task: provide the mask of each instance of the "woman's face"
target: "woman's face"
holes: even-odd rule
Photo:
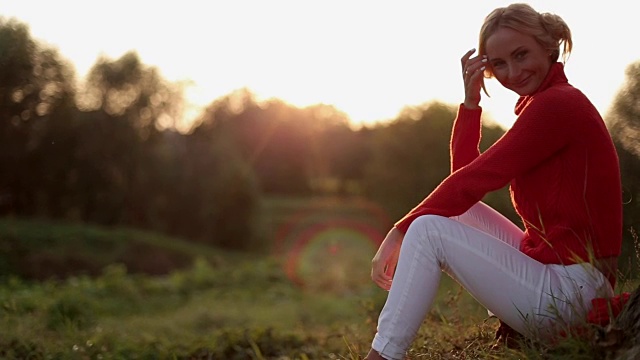
[[[487,38],[485,46],[488,63],[496,79],[505,87],[515,92],[520,96],[529,95],[536,91],[546,76],[551,66],[551,59],[547,50],[535,40],[533,36],[527,35],[510,28],[500,27],[497,31]]]

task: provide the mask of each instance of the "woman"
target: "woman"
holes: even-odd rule
[[[617,154],[602,118],[588,99],[566,80],[563,63],[557,62],[561,52],[565,61],[572,48],[571,32],[565,22],[557,15],[538,12],[523,3],[495,9],[487,16],[480,32],[478,56],[471,50],[461,58],[466,96],[453,126],[451,142],[451,174],[427,197],[390,230],[373,259],[372,278],[382,288],[390,291],[378,323],[378,330],[366,359],[403,359],[437,292],[441,271],[448,273],[502,322],[524,336],[546,339],[569,327],[583,323],[593,298],[610,297],[613,293],[617,260],[621,250],[622,228],[621,188]],[[518,117],[512,128],[481,155],[478,148],[481,126],[480,94],[485,76],[494,77],[505,87],[521,95],[514,109]],[[524,231],[479,200],[489,192],[502,188],[509,183],[513,205],[523,221]]]

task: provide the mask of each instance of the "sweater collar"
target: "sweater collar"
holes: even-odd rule
[[[545,78],[542,82],[537,90],[533,93],[529,95],[521,96],[518,98],[515,108],[515,114],[519,115],[531,98],[532,98],[537,94],[555,85],[563,83],[569,83],[564,72],[564,67],[563,63],[559,62],[554,62],[551,66]]]

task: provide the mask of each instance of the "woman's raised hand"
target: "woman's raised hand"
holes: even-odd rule
[[[371,276],[373,281],[380,287],[385,290],[389,291],[395,271],[404,235],[401,231],[394,227],[389,232],[381,244],[372,261],[372,267]]]
[[[486,55],[471,57],[477,49],[471,49],[461,58],[462,72],[465,90],[465,95],[464,106],[468,109],[475,109],[479,107],[481,96],[480,92],[482,87],[484,76],[484,70],[486,69],[487,59]]]

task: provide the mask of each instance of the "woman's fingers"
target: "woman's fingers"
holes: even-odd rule
[[[384,264],[380,263],[376,263],[372,268],[372,277],[374,280],[379,279],[386,278],[388,277],[385,270],[386,270],[387,266]]]
[[[389,290],[392,280],[393,274],[388,273],[389,264],[384,264],[376,263],[372,268],[372,280],[380,287],[385,290]]]
[[[397,262],[397,257],[392,255],[392,257],[383,263],[374,263],[371,276],[373,281],[381,288],[385,290],[389,290],[395,273],[395,269]]]
[[[381,288],[385,290],[389,290],[391,286],[392,280],[392,279],[383,273],[383,274],[378,275],[374,280],[375,283]]]
[[[483,55],[472,57],[476,50],[472,49],[465,53],[461,59],[463,82],[464,80],[465,95],[465,99],[464,103],[465,107],[472,109],[478,107],[481,97],[480,93],[487,63],[487,56]]]
[[[480,56],[467,60],[464,64],[463,69],[463,76],[467,77],[468,76],[472,76],[483,72],[486,68],[487,60],[486,55]]]
[[[392,281],[395,271],[395,266],[397,265],[399,252],[404,235],[394,227],[389,231],[379,248],[372,261],[371,278],[378,286],[385,290],[389,290],[391,286]]]
[[[473,49],[471,49],[466,53],[465,53],[461,59],[461,63],[463,74],[464,74],[468,62],[471,56],[476,50],[474,47]]]

